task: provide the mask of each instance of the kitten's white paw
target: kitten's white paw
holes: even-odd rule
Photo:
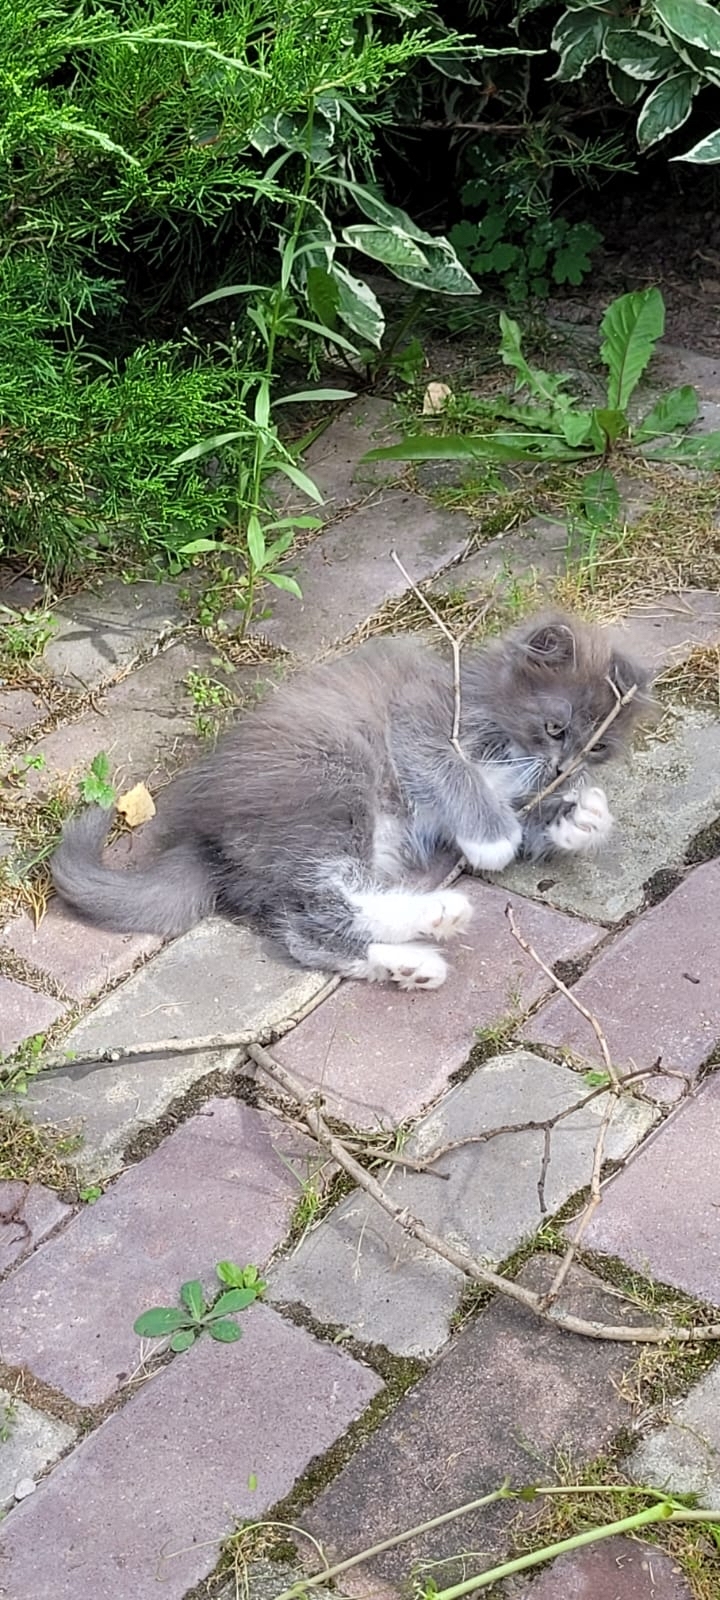
[[[597,849],[604,843],[612,830],[613,822],[604,791],[598,787],[580,789],[572,811],[549,826],[548,834],[555,849],[566,852]]]
[[[427,916],[423,920],[423,926],[418,928],[418,933],[443,941],[447,940],[461,933],[468,925],[472,917],[472,907],[466,895],[458,891],[447,890],[430,893],[423,897]]]
[[[457,844],[471,869],[493,872],[500,872],[515,858],[522,839],[522,830],[519,824],[504,838],[483,841],[463,839],[458,839]]]
[[[447,974],[447,965],[440,953],[427,947],[410,944],[398,945],[374,943],[369,946],[367,966],[363,975],[371,981],[390,981],[396,983],[402,990],[435,989],[444,984]]]

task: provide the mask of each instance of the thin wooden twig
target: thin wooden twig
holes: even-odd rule
[[[691,1327],[607,1325],[552,1308],[543,1309],[543,1296],[521,1284],[492,1271],[467,1252],[436,1235],[408,1209],[395,1203],[374,1176],[349,1153],[341,1139],[330,1131],[316,1103],[307,1101],[302,1084],[262,1046],[254,1044],[248,1047],[248,1054],[267,1077],[299,1108],[309,1130],[335,1161],[381,1208],[403,1231],[478,1284],[512,1300],[540,1319],[571,1333],[596,1340],[626,1343],[662,1344],[671,1342],[690,1343],[720,1340],[720,1323]]]
[[[395,550],[391,550],[390,554],[393,561],[415,595],[448,641],[452,650],[454,699],[453,720],[450,741],[459,757],[469,765],[469,760],[460,743],[461,701],[461,668],[460,659],[462,646],[469,632],[486,613],[490,603],[489,599],[480,609],[470,624],[458,635],[451,630],[411,578]]]
[[[612,1060],[608,1044],[598,1019],[589,1010],[561,980],[520,932],[515,921],[512,905],[508,903],[505,909],[505,914],[512,936],[523,950],[547,976],[553,985],[570,1003],[590,1025],[596,1037],[612,1091],[617,1095],[621,1088],[620,1078]]]

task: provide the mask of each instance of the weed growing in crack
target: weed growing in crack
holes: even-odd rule
[[[133,1324],[135,1333],[144,1338],[169,1338],[169,1347],[175,1354],[188,1350],[205,1331],[216,1341],[226,1343],[235,1342],[242,1337],[242,1327],[232,1318],[234,1314],[246,1309],[263,1294],[266,1284],[254,1266],[239,1267],[228,1261],[217,1263],[216,1274],[223,1288],[208,1302],[200,1280],[189,1280],[180,1287],[181,1307],[154,1307],[139,1315]]]

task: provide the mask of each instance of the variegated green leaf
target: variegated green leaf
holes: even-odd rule
[[[645,101],[637,121],[637,138],[640,149],[645,150],[682,126],[690,114],[695,93],[700,86],[700,79],[685,66],[658,84]]]

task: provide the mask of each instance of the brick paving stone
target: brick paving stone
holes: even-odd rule
[[[72,1215],[72,1208],[61,1201],[55,1192],[40,1184],[29,1185],[24,1182],[0,1182],[0,1275],[26,1255]]]
[[[694,1075],[720,1039],[720,944],[715,934],[720,878],[720,859],[693,870],[679,887],[619,936],[598,957],[574,988],[574,995],[600,1019],[613,1059],[620,1070],[650,1067],[661,1056],[665,1068]],[[558,995],[543,1006],[524,1028],[530,1042],[560,1046],[587,1060],[599,1060],[599,1047],[591,1027],[567,1000]],[[646,1087],[653,1096],[666,1102],[680,1096],[681,1084],[660,1077]]]
[[[0,1445],[0,1511],[6,1511],[14,1502],[16,1485],[24,1479],[36,1480],[74,1441],[77,1430],[69,1424],[49,1416],[33,1408],[7,1390],[0,1389],[0,1424],[4,1423],[5,1434]],[[2,1591],[3,1578],[0,1574],[0,1595]]]
[[[66,1009],[64,1005],[24,984],[4,977],[0,975],[0,1052],[9,1052],[15,1049],[24,1039],[44,1031],[61,1016]]]
[[[715,1073],[702,1085],[695,1098],[678,1108],[622,1173],[607,1184],[602,1203],[584,1236],[586,1247],[618,1256],[640,1271],[720,1306],[720,1164],[716,1156],[720,1143],[720,1074]]]
[[[274,489],[279,506],[286,511],[291,507],[306,513],[311,510],[324,520],[361,501],[387,483],[397,479],[404,471],[404,464],[396,461],[363,462],[362,457],[367,451],[396,441],[400,435],[393,425],[394,406],[389,401],[369,396],[357,400],[342,411],[304,454],[304,468],[316,483],[323,496],[323,504],[316,508],[286,480],[278,479]]]
[[[446,1085],[448,1077],[465,1062],[475,1042],[477,1032],[530,1005],[551,987],[535,965],[521,952],[510,935],[504,913],[508,900],[513,904],[520,927],[550,962],[577,957],[592,949],[601,933],[596,927],[524,901],[477,880],[464,879],[461,886],[474,905],[474,920],[465,934],[448,948],[452,970],[443,988],[429,995],[399,992],[388,987],[348,982],[275,1048],[279,1059],[308,1084],[321,1085],[333,1110],[358,1125],[369,1126],[417,1115]]]
[[[96,593],[83,592],[66,599],[55,609],[56,628],[44,652],[44,666],[54,678],[76,687],[95,688],[132,664],[145,651],[157,643],[181,617],[177,586],[169,583],[140,582],[131,584],[111,580],[99,585]]]
[[[592,1459],[630,1419],[629,1403],[622,1396],[619,1380],[636,1358],[631,1347],[588,1341],[543,1324],[514,1304],[496,1299],[467,1326],[304,1514],[301,1522],[321,1543],[329,1560],[336,1560],[498,1488],[507,1473],[516,1487],[554,1479],[553,1464],[558,1450],[566,1450],[576,1462]],[[367,1599],[407,1594],[407,1577],[417,1561],[448,1562],[431,1574],[446,1585],[470,1575],[466,1561],[453,1560],[459,1549],[476,1553],[479,1567],[507,1550],[510,1527],[533,1511],[512,1501],[481,1510],[386,1553],[342,1579],[342,1592]],[[633,1320],[642,1313],[610,1296],[590,1273],[573,1268],[561,1302],[564,1309],[603,1321]],[[546,1258],[529,1263],[520,1280],[538,1289],[547,1285],[555,1264]],[[303,1560],[310,1560],[304,1543]]]
[[[595,774],[606,791],[617,828],[598,856],[512,865],[503,875],[503,883],[542,902],[614,925],[645,905],[645,884],[657,871],[682,866],[690,839],[720,815],[720,720],[711,713],[696,709],[673,708],[657,732],[641,736],[626,763],[613,763]]]
[[[38,928],[26,913],[5,927],[0,937],[0,952],[8,949],[54,979],[71,997],[79,999],[88,997],[128,972],[143,957],[160,948],[161,939],[150,935],[115,934],[85,925],[64,909],[57,900],[52,900]]]
[[[122,1175],[93,1205],[78,1212],[70,1227],[39,1249],[0,1286],[0,1355],[11,1365],[27,1365],[33,1373],[83,1405],[105,1400],[138,1364],[141,1346],[132,1329],[136,1315],[151,1306],[176,1303],[181,1282],[200,1276],[207,1287],[216,1286],[215,1263],[225,1259],[262,1266],[285,1234],[300,1190],[298,1174],[303,1175],[310,1143],[268,1114],[262,1114],[233,1099],[214,1100],[162,1142],[154,1152]]]
[[[464,1286],[464,1276],[403,1235],[367,1196],[350,1195],[271,1272],[272,1298],[306,1305],[318,1321],[350,1328],[353,1334],[403,1355],[428,1356],[447,1339]],[[582,1111],[564,1119],[552,1133],[542,1211],[538,1191],[544,1145],[542,1131],[503,1135],[456,1150],[438,1163],[437,1172],[448,1175],[448,1181],[396,1169],[384,1186],[394,1201],[422,1218],[428,1227],[489,1263],[498,1264],[535,1233],[542,1222],[588,1181],[599,1122],[605,1109],[603,1096]],[[487,1061],[465,1082],[452,1090],[417,1128],[406,1149],[422,1158],[452,1141],[518,1122],[541,1120],[576,1103],[587,1092],[576,1074],[561,1066],[521,1051]],[[654,1114],[648,1107],[626,1099],[619,1108],[607,1136],[607,1157],[617,1161],[627,1156],[652,1124]]]
[[[84,774],[99,751],[108,753],[114,782],[121,788],[141,779],[152,789],[179,765],[181,753],[192,736],[195,709],[184,683],[190,669],[213,672],[211,650],[200,642],[175,644],[105,693],[101,709],[87,713],[79,721],[59,728],[42,738],[30,753],[45,757],[44,769],[27,771],[25,786],[28,793],[41,795],[51,789],[53,780],[65,773]]]
[[[8,742],[41,720],[47,714],[46,709],[32,694],[22,689],[0,691],[0,743]]]
[[[229,1347],[206,1338],[159,1373],[56,1468],[48,1480],[6,1520],[0,1535],[0,1592],[13,1600],[35,1600],[44,1592],[62,1600],[179,1600],[216,1566],[222,1542],[239,1523],[259,1517],[287,1494],[314,1457],[326,1452],[383,1387],[376,1375],[330,1345],[322,1344],[260,1305],[243,1314],[244,1338]]]
[[[589,1549],[573,1552],[561,1557],[544,1570],[526,1587],[511,1592],[518,1600],[692,1600],[693,1591],[674,1560],[655,1545],[647,1545],[617,1535]]]
[[[303,660],[311,660],[351,633],[388,600],[407,592],[407,584],[389,556],[394,547],[413,581],[418,582],[435,573],[462,554],[474,525],[463,513],[441,510],[418,496],[400,489],[389,489],[370,504],[351,513],[319,535],[289,567],[302,589],[302,601],[282,592],[272,596],[270,619],[259,623],[257,631]]]
[[[638,1481],[677,1494],[696,1494],[701,1507],[720,1512],[720,1366],[715,1365],[690,1391],[685,1399],[670,1407],[665,1426],[648,1433],[624,1464],[624,1470]]]

